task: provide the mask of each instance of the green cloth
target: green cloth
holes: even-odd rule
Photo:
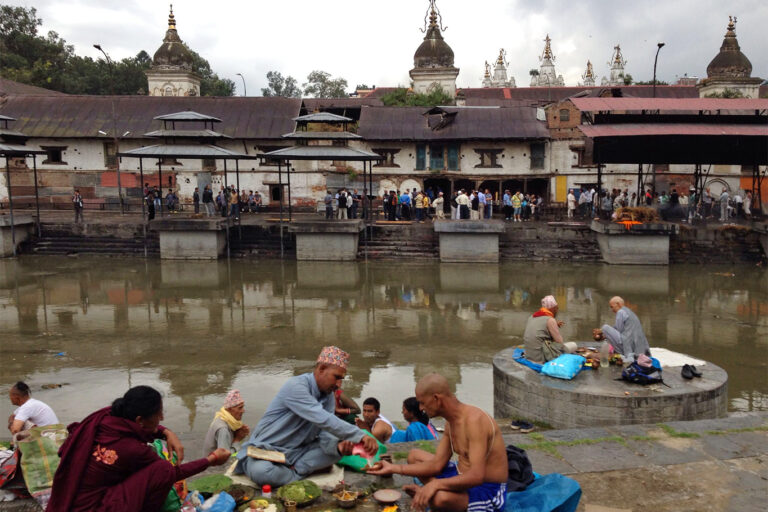
[[[338,465],[349,468],[357,472],[363,472],[363,470],[368,464],[369,460],[358,455],[348,455],[342,457],[337,463]],[[364,431],[365,434],[373,438],[377,441],[379,447],[377,452],[371,459],[374,463],[379,461],[381,455],[387,452],[386,446],[379,441],[368,431]]]
[[[59,424],[42,427],[34,427],[29,430],[30,435],[18,443],[18,447],[21,453],[21,467],[28,492],[33,496],[43,491],[48,491],[52,486],[54,476],[59,464],[58,450],[68,436],[68,431],[64,425]]]

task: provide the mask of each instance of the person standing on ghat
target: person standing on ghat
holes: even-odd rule
[[[464,219],[462,220],[470,219],[469,199],[466,193],[465,189],[462,189],[456,199],[457,205],[458,205],[459,219]]]
[[[438,192],[438,196],[433,200],[431,206],[435,209],[436,219],[441,220],[445,219],[444,208],[444,202],[443,191]]]
[[[79,189],[75,189],[72,200],[75,214],[75,223],[84,222],[83,215],[83,208],[84,208],[82,196],[81,195]]]
[[[202,198],[204,208],[205,208],[207,217],[215,216],[215,210],[213,200],[213,194],[210,185],[205,185]]]

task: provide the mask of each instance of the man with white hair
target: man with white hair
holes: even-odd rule
[[[564,341],[559,329],[564,323],[555,319],[559,309],[556,300],[551,294],[542,299],[541,303],[542,307],[528,319],[523,337],[524,341],[525,357],[531,361],[541,363],[554,359],[564,353],[573,353],[577,347],[576,343]]]
[[[594,329],[595,340],[605,340],[619,353],[631,361],[641,354],[651,357],[649,345],[638,317],[634,312],[625,306],[625,302],[620,296],[615,296],[609,300],[609,307],[616,315],[615,327],[603,325],[601,329]]]

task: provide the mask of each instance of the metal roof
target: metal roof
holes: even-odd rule
[[[2,115],[0,115],[0,120],[7,121],[16,121],[16,118],[6,116]]]
[[[301,131],[298,131],[283,135],[283,138],[292,139],[299,139],[304,140],[308,139],[313,140],[338,140],[361,139],[361,136],[348,132],[321,132]]]
[[[374,141],[403,141],[494,140],[549,139],[550,135],[545,122],[536,120],[536,107],[458,108],[450,112],[452,120],[445,125],[432,124],[436,129],[430,128],[430,117],[424,115],[425,107],[363,107],[357,131],[364,139]]]
[[[301,111],[301,100],[292,98],[232,97],[81,96],[75,95],[41,96],[7,95],[0,107],[0,114],[18,118],[13,127],[31,137],[60,138],[95,138],[100,130],[112,133],[112,100],[114,100],[118,133],[131,132],[125,139],[143,139],[145,133],[162,128],[163,121],[152,120],[154,117],[165,112],[195,108],[224,120],[219,128],[220,132],[237,139],[280,139],[283,134],[293,131],[295,127],[294,119]]]
[[[669,112],[692,111],[751,111],[768,109],[768,99],[752,99],[742,98],[730,99],[708,98],[685,98],[681,99],[661,98],[571,98],[570,100],[581,112],[614,111],[665,111]]]
[[[327,160],[350,161],[373,161],[384,160],[381,156],[375,153],[348,147],[336,146],[295,146],[269,152],[259,156],[279,159],[292,160]]]
[[[256,156],[233,151],[213,145],[169,145],[162,144],[138,148],[118,153],[118,156],[134,157],[139,158],[179,158],[202,159],[214,158],[219,159],[256,159]]]
[[[40,150],[36,150],[28,146],[13,144],[0,143],[0,155],[5,156],[16,156],[38,154],[46,154],[46,151]]]
[[[632,85],[630,86],[596,86],[592,87],[580,86],[558,87],[528,87],[506,88],[465,88],[460,90],[468,102],[475,99],[522,100],[540,103],[557,102],[586,91],[589,95],[604,94],[610,94],[617,89],[623,97],[641,97],[650,98],[653,94],[653,87],[649,85]],[[664,86],[656,85],[656,98],[698,98],[699,94],[698,89],[694,86],[668,85]]]
[[[173,130],[159,129],[161,130],[156,130],[143,134],[148,137],[166,137],[189,138],[232,138],[229,136],[209,129],[195,130]]]
[[[621,124],[580,125],[579,129],[589,138],[606,137],[645,136],[692,135],[710,136],[714,135],[737,136],[757,136],[768,137],[768,125],[726,124],[663,123],[662,123],[629,123]]]
[[[54,95],[63,96],[65,93],[21,83],[0,77],[0,94],[46,95]]]
[[[297,117],[293,119],[296,122],[306,122],[331,123],[352,122],[354,119],[326,112],[318,112]]]
[[[189,111],[180,112],[153,117],[155,120],[170,121],[201,121],[222,122],[221,119],[189,110]]]
[[[25,137],[27,136],[21,132],[14,130],[2,128],[0,128],[0,137],[3,136]]]

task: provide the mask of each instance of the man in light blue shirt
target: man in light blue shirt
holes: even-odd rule
[[[259,485],[281,486],[306,477],[316,471],[334,464],[344,455],[351,455],[354,443],[362,442],[366,451],[374,455],[378,449],[376,441],[355,426],[343,421],[335,415],[335,392],[340,386],[345,375],[349,357],[347,353],[336,347],[325,347],[318,358],[314,371],[291,378],[283,386],[272,401],[248,441],[244,443],[237,455],[239,461],[235,473],[244,473],[253,481]],[[285,455],[287,463],[281,464],[247,457],[248,446],[278,451]]]

